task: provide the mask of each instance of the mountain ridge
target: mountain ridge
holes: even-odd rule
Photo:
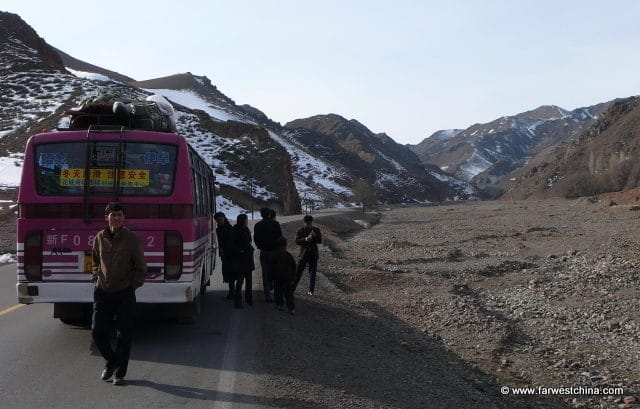
[[[61,114],[77,105],[84,99],[106,92],[141,98],[153,93],[160,93],[174,104],[178,129],[215,170],[223,192],[221,208],[248,209],[267,204],[285,213],[299,212],[303,205],[314,207],[352,206],[356,203],[427,203],[478,198],[478,188],[484,197],[498,197],[506,192],[511,196],[531,194],[511,183],[545,167],[554,167],[556,162],[596,122],[601,128],[600,115],[618,101],[610,101],[569,111],[554,105],[543,105],[522,113],[498,118],[483,124],[474,124],[465,129],[440,130],[416,145],[400,145],[385,133],[374,133],[359,121],[334,114],[317,115],[293,120],[283,125],[270,119],[259,109],[248,104],[240,105],[220,91],[208,77],[185,72],[158,78],[137,81],[125,75],[86,63],[50,46],[16,14],[0,12],[0,90],[4,107],[0,115],[0,155],[20,155],[28,136],[45,128],[54,129]],[[107,77],[99,80],[78,76],[77,70],[100,74]],[[614,122],[624,117],[609,113],[606,120]],[[609,171],[596,165],[597,171]],[[611,157],[610,153],[602,153],[602,157]],[[552,194],[563,194],[559,188]]]
[[[474,196],[469,187],[437,169],[424,167],[417,160],[396,166],[408,150],[394,141],[387,134],[375,134],[354,119],[347,123],[350,131],[364,136],[377,145],[375,150],[353,151],[368,156],[368,162],[383,166],[384,171],[369,173],[366,179],[356,177],[362,171],[349,162],[337,163],[331,159],[343,154],[342,149],[319,154],[292,137],[290,130],[271,120],[260,110],[247,104],[239,105],[220,91],[206,76],[194,75],[188,72],[147,80],[132,81],[125,75],[86,63],[68,55],[39,65],[16,66],[14,62],[28,59],[38,51],[25,46],[16,50],[9,47],[0,48],[0,58],[9,62],[0,87],[0,93],[6,93],[5,108],[0,114],[0,137],[4,136],[0,153],[7,155],[20,155],[28,136],[44,128],[55,129],[60,116],[66,111],[104,92],[131,98],[144,98],[151,93],[161,94],[172,102],[176,111],[175,119],[178,130],[214,169],[221,188],[220,208],[241,211],[268,205],[285,214],[299,213],[303,203],[309,208],[343,206],[352,206],[365,200],[371,203],[424,202],[465,199]],[[16,16],[11,16],[15,24],[6,30],[6,38],[19,39],[21,30],[26,30],[40,48],[52,50],[29,26]],[[423,185],[416,197],[410,188],[401,193],[397,185],[407,184]],[[103,78],[87,75],[86,72],[100,74]],[[359,141],[352,138],[350,144]]]
[[[103,68],[80,60],[62,51],[57,48],[53,47],[60,57],[65,68],[70,69],[68,68],[78,71],[101,74],[105,76],[124,83],[136,81],[132,78],[114,71],[108,70]]]
[[[608,102],[569,111],[554,105],[544,105],[525,112],[509,116],[504,116],[483,124],[475,124],[463,130],[438,131],[418,144],[409,146],[420,158],[425,163],[433,163],[461,178],[472,183],[482,191],[486,197],[498,197],[502,192],[500,181],[510,178],[511,173],[527,165],[528,161],[535,160],[535,155],[541,155],[547,149],[559,149],[571,139],[577,136],[595,122],[597,115],[604,111],[612,102]]]

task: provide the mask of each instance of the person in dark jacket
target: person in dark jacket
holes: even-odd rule
[[[224,283],[228,283],[228,293],[225,299],[233,299],[234,293],[233,251],[233,245],[234,241],[233,234],[233,229],[224,213],[218,212],[213,215],[217,225],[216,232],[218,243],[219,254],[221,261],[221,269]]]
[[[122,385],[127,372],[134,325],[134,308],[136,303],[135,290],[143,285],[147,271],[143,248],[136,234],[124,227],[124,207],[119,203],[110,201],[105,210],[105,219],[109,226],[95,235],[92,251],[92,281],[95,285],[93,310],[92,335],[95,344],[106,362],[100,378],[107,381],[113,376],[113,385]],[[113,351],[109,337],[109,329],[115,318],[116,330],[116,347]]]
[[[254,241],[260,252],[260,261],[262,273],[263,287],[266,302],[273,302],[273,297],[272,293],[273,287],[273,280],[270,273],[270,260],[276,248],[276,241],[283,236],[281,227],[279,223],[271,218],[271,210],[265,207],[260,210],[262,218],[254,227]]]
[[[283,310],[283,297],[290,314],[295,314],[294,291],[296,268],[296,263],[294,258],[287,250],[287,239],[281,236],[276,243],[276,249],[271,259],[271,272],[274,280],[275,294],[275,302],[278,309]]]
[[[315,289],[315,284],[317,269],[317,264],[319,256],[318,244],[322,243],[322,237],[320,229],[313,226],[313,218],[310,214],[303,217],[304,227],[298,230],[296,234],[296,244],[300,246],[300,258],[298,262],[296,273],[295,285],[294,289],[296,288],[307,265],[309,266],[309,288],[308,295],[313,296]]]
[[[252,288],[252,271],[256,268],[253,260],[254,256],[254,248],[251,244],[251,233],[248,227],[248,219],[246,214],[238,214],[236,223],[233,227],[234,246],[234,259],[235,291],[234,304],[235,308],[242,308],[242,290],[243,280],[245,283],[245,301],[249,306],[253,305]]]

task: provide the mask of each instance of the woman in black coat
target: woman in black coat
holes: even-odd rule
[[[245,302],[249,305],[253,305],[252,292],[252,272],[255,268],[254,259],[254,248],[251,243],[252,242],[251,233],[248,227],[248,219],[246,214],[238,214],[235,226],[233,226],[234,246],[234,273],[236,282],[235,289],[235,308],[242,308],[242,289],[243,281],[245,281]]]
[[[233,270],[234,248],[233,228],[226,217],[221,211],[214,214],[214,219],[217,224],[216,232],[218,243],[219,254],[221,261],[221,270],[223,278],[223,282],[228,284],[229,291],[226,297],[228,299],[232,299],[234,294],[234,277]]]

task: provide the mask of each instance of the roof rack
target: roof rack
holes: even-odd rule
[[[75,130],[80,129],[85,130],[91,127],[111,127],[116,130],[125,127],[131,129],[151,130],[161,132],[175,133],[176,128],[171,105],[163,98],[156,95],[150,96],[155,98],[144,100],[131,100],[117,97],[112,94],[106,94],[84,101],[79,110],[72,110],[64,112],[64,119],[59,122],[57,130]]]

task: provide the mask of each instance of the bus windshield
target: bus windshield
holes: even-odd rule
[[[84,194],[85,182],[85,172],[89,171],[89,194],[94,195],[113,195],[116,188],[119,196],[168,196],[173,192],[176,166],[177,146],[165,144],[109,141],[90,141],[87,148],[87,142],[69,142],[40,144],[35,147],[36,185],[38,194],[45,196],[75,196]]]

